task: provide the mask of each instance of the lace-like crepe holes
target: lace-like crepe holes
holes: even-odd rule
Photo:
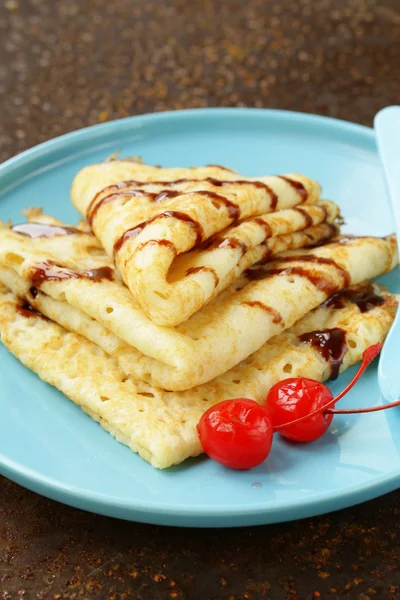
[[[154,394],[146,392],[138,392],[138,395],[146,397],[149,397],[154,398]]]
[[[101,401],[104,402],[109,401],[110,399],[109,397],[101,395],[100,398]]]
[[[236,380],[232,380],[234,384],[240,384],[241,382],[241,380],[239,379],[234,379]]]
[[[107,308],[106,306],[106,311],[109,315],[110,314],[114,312],[114,308],[113,308],[109,306]]]
[[[357,347],[357,343],[354,340],[350,339],[351,340],[347,340],[347,344],[352,348],[353,348],[353,349]]]
[[[292,365],[291,363],[287,363],[283,368],[283,372],[286,373],[290,373],[288,374],[292,373]]]

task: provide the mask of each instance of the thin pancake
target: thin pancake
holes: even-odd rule
[[[125,287],[118,281],[103,277],[91,278],[90,273],[99,269],[102,273],[110,267],[101,255],[87,256],[86,246],[91,243],[87,234],[68,235],[41,239],[32,239],[4,228],[0,232],[0,267],[11,269],[28,282],[35,293],[39,290],[56,299],[65,301],[96,320],[121,339],[141,352],[144,356],[131,366],[137,377],[165,389],[183,390],[205,382],[226,371],[261,347],[268,339],[284,330],[331,295],[352,283],[359,283],[388,271],[397,264],[397,251],[395,238],[356,238],[307,251],[298,251],[280,262],[252,271],[251,282],[245,275],[242,290],[234,284],[188,320],[176,328],[159,327],[150,321],[136,304]],[[84,268],[80,261],[85,259]]]
[[[243,221],[239,225],[230,227],[189,252],[176,256],[174,247],[166,243],[155,244],[153,240],[148,240],[133,253],[131,263],[124,263],[125,274],[128,269],[134,282],[135,296],[149,318],[160,325],[174,326],[186,320],[230,284],[246,269],[256,262],[264,258],[273,256],[290,248],[310,247],[318,243],[326,242],[339,232],[336,226],[340,221],[340,210],[333,202],[321,201],[316,204],[280,211]],[[147,246],[146,255],[142,252]]]
[[[270,387],[289,373],[293,376],[308,376],[322,381],[330,376],[332,365],[317,348],[304,340],[305,329],[309,332],[339,330],[344,332],[341,371],[360,360],[363,350],[370,345],[383,340],[392,322],[396,305],[394,298],[382,292],[383,304],[371,306],[367,312],[360,312],[356,304],[348,302],[342,307],[320,307],[307,316],[307,322],[301,321],[290,330],[272,339],[246,361],[214,381],[187,392],[167,392],[147,386],[127,377],[116,361],[104,353],[98,346],[42,317],[2,288],[0,292],[0,330],[3,343],[21,362],[34,371],[44,380],[58,388],[121,442],[127,445],[155,467],[162,468],[182,462],[186,457],[198,455],[202,451],[194,428],[200,417],[211,405],[225,398],[244,396],[262,402]]]
[[[258,178],[246,178],[220,167],[208,167],[189,169],[160,169],[141,164],[114,161],[106,164],[86,166],[76,177],[72,187],[72,201],[93,227],[94,232],[108,253],[114,260],[131,292],[148,316],[157,324],[170,326],[177,325],[199,309],[213,294],[220,282],[223,289],[225,275],[237,264],[245,250],[265,241],[268,223],[254,228],[254,239],[235,239],[234,247],[226,246],[213,257],[214,267],[203,264],[207,269],[192,271],[189,264],[183,272],[188,276],[181,285],[168,285],[167,276],[175,258],[180,256],[239,221],[260,216],[273,211],[316,202],[319,198],[320,188],[317,182],[301,175],[270,176]],[[290,215],[300,229],[314,222],[303,206],[298,213]],[[322,219],[328,216],[322,209]]]

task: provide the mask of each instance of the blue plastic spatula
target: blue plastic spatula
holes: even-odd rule
[[[394,221],[394,226],[398,242],[400,246],[400,106],[390,106],[377,113],[374,122],[379,152],[386,178],[388,193]],[[386,400],[393,401],[400,398],[400,310],[398,310],[396,317],[384,344],[379,363],[378,377],[381,393]]]

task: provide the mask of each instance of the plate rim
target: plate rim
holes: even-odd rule
[[[212,108],[197,108],[146,113],[112,120],[102,123],[93,124],[52,138],[26,149],[7,159],[0,164],[0,175],[16,167],[23,167],[25,162],[45,154],[61,145],[65,145],[65,149],[81,138],[88,137],[87,141],[93,137],[100,136],[104,132],[111,130],[117,131],[121,129],[125,130],[127,123],[133,123],[141,121],[146,125],[154,121],[173,120],[179,120],[189,118],[201,118],[205,116],[214,116],[224,114],[228,116],[241,113],[255,118],[261,116],[277,118],[296,123],[300,120],[310,124],[317,122],[319,125],[334,129],[339,127],[353,133],[367,137],[369,141],[375,141],[374,131],[371,127],[341,119],[297,111],[293,111],[278,109],[237,107],[214,107]],[[1,195],[9,189],[2,190]]]
[[[248,525],[250,516],[253,524],[263,524],[286,521],[315,515],[350,506],[374,498],[397,488],[400,483],[400,469],[386,473],[367,483],[345,488],[343,492],[318,494],[318,500],[312,495],[295,504],[284,502],[273,507],[247,505],[240,507],[226,504],[219,506],[174,504],[151,500],[134,500],[130,502],[126,499],[94,492],[84,488],[62,483],[57,479],[44,475],[0,454],[0,473],[19,484],[46,497],[86,510],[120,518],[128,518],[143,522],[174,525],[180,525],[175,519],[178,513],[186,519],[195,519],[194,526],[207,526],[211,520],[221,520],[216,527]],[[256,119],[263,118],[305,126],[310,125],[327,130],[352,133],[368,142],[376,143],[373,128],[348,121],[320,115],[276,109],[218,107],[166,111],[136,115],[84,127],[47,140],[8,159],[0,165],[0,180],[18,170],[28,169],[25,178],[39,171],[32,168],[32,161],[40,159],[56,150],[61,150],[65,155],[80,142],[90,149],[97,139],[108,133],[117,133],[136,124],[145,127],[155,123],[210,118],[217,116],[234,117],[241,115]],[[2,190],[0,197],[21,183],[20,179]],[[46,170],[56,165],[58,161],[54,159],[41,169]],[[130,514],[121,517],[121,511]]]

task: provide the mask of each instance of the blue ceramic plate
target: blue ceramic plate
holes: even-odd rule
[[[295,446],[276,438],[270,458],[256,469],[245,472],[230,471],[203,457],[160,473],[115,440],[71,402],[24,367],[1,346],[0,433],[0,473],[28,488],[56,500],[91,511],[126,519],[160,524],[186,526],[238,526],[269,523],[301,518],[339,509],[370,499],[395,489],[400,484],[400,411],[396,409],[368,415],[337,416],[332,428],[321,440],[308,445]],[[321,181],[325,195],[339,203],[346,218],[348,232],[380,235],[391,232],[392,226],[373,131],[353,124],[304,114],[247,109],[212,109],[168,113],[130,118],[85,129],[43,144],[12,159],[0,167],[0,219],[20,221],[19,210],[34,204],[68,222],[74,222],[78,216],[69,201],[69,188],[74,175],[86,164],[102,160],[118,149],[125,155],[141,155],[146,162],[168,166],[199,165],[209,163],[224,164],[249,176],[267,173],[302,172]],[[357,407],[381,403],[375,365],[369,368],[357,386],[342,402],[342,406]],[[398,272],[382,279],[393,292],[400,291]],[[355,372],[354,367],[331,386],[334,393],[342,388]]]

